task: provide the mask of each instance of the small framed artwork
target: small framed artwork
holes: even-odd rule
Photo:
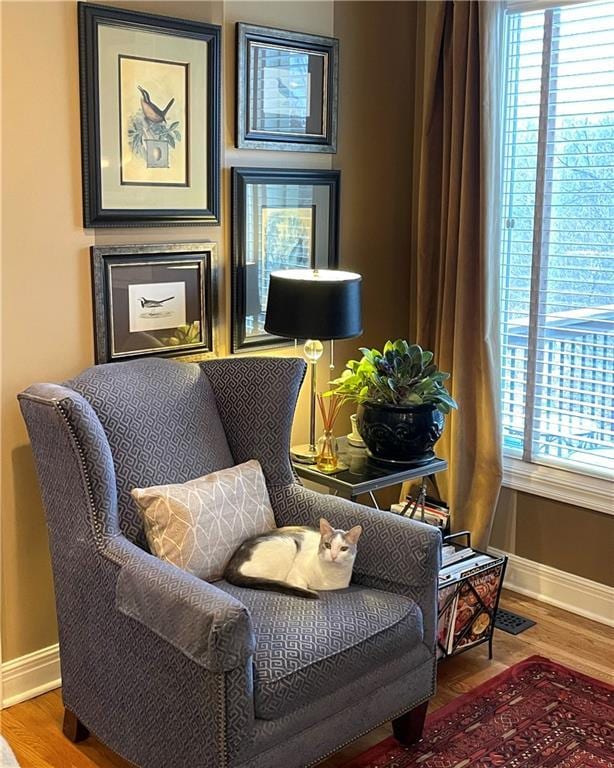
[[[288,340],[266,333],[264,327],[270,274],[274,271],[292,268],[335,268],[338,263],[339,201],[340,172],[329,170],[304,170],[232,168],[232,352],[289,344]]]
[[[218,26],[94,5],[79,2],[79,36],[84,227],[219,224],[220,30]]]
[[[153,355],[176,356],[212,352],[213,314],[213,263],[215,255],[215,243],[182,243],[169,245],[135,245],[96,247],[91,248],[95,342],[95,360],[97,364],[135,357]]]
[[[289,151],[336,152],[338,84],[338,39],[299,33],[247,24],[239,22],[237,26],[237,114],[236,145],[240,148],[254,148]]]

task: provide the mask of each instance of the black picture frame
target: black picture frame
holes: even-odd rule
[[[79,2],[78,16],[83,206],[84,228],[103,227],[215,225],[220,224],[220,111],[221,27],[214,25]],[[140,81],[133,80],[143,95],[138,114],[129,114],[126,104],[141,98],[133,88],[122,90],[123,64],[140,60],[143,74],[145,66],[163,68],[183,78],[170,104],[168,95],[143,92]],[[123,175],[127,164],[121,156],[125,145],[128,157],[136,162],[137,154],[144,154],[145,164],[133,181]],[[168,182],[164,180],[169,159],[176,150],[182,158]],[[172,50],[170,57],[152,49],[149,59],[147,35],[158,35],[157,47]],[[173,105],[179,116],[170,123],[165,119]],[[158,113],[146,113],[145,97]],[[107,87],[100,92],[101,76]],[[103,103],[114,108],[100,111]],[[107,36],[107,43],[101,42],[101,33]],[[103,157],[101,143],[108,148]]]
[[[268,288],[267,273],[284,267],[283,258],[299,245],[301,250],[295,255],[296,261],[287,263],[289,267],[315,267],[333,269],[338,266],[339,228],[339,208],[341,175],[339,170],[252,168],[232,167],[232,233],[231,266],[232,278],[231,319],[232,353],[292,344],[291,340],[266,333],[263,329],[266,294]],[[282,213],[285,207],[293,218],[294,230],[287,249],[282,242],[276,253],[263,253],[262,245],[266,242],[266,231],[262,225],[261,212],[271,208]],[[252,185],[262,198],[262,188],[273,187],[264,199],[248,201],[249,190]],[[304,246],[300,235],[304,233],[307,240],[310,226],[313,238]],[[285,200],[286,190],[291,190],[291,200]],[[253,291],[255,281],[259,288]],[[254,327],[248,328],[248,320]]]
[[[329,153],[335,153],[337,149],[339,42],[336,38],[315,35],[238,22],[236,26],[237,45],[236,76],[237,83],[236,142],[237,148]],[[273,84],[276,79],[279,91],[277,102],[270,100],[271,108],[285,113],[285,128],[280,114],[264,118],[265,95],[260,96],[254,70]],[[306,69],[300,72],[297,82],[282,82],[292,71],[286,68],[293,53],[306,60]],[[300,118],[297,112],[302,102],[308,108]],[[275,76],[275,56],[279,58],[278,67],[279,75]],[[296,96],[287,90],[289,85],[295,89]],[[299,125],[301,119],[305,121],[305,128],[301,129]],[[285,52],[286,60],[281,59]],[[304,77],[304,86],[300,81]]]
[[[213,322],[215,314],[215,266],[216,244],[211,242],[190,243],[104,246],[91,246],[92,299],[93,303],[95,360],[97,364],[153,355],[169,357],[190,356],[213,352]]]

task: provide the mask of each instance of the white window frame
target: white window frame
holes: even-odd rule
[[[614,484],[611,479],[598,477],[580,472],[575,468],[565,469],[530,462],[506,453],[503,448],[503,485],[510,489],[531,494],[614,516]],[[506,10],[516,12],[541,10],[586,2],[591,0],[545,0],[541,1],[511,0],[505,4]],[[502,48],[507,56],[507,40]]]
[[[614,515],[614,486],[612,481],[558,468],[528,463],[508,455],[504,455],[503,468],[503,485],[508,488],[607,514]]]

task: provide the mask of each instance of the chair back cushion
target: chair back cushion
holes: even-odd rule
[[[275,520],[262,470],[258,461],[252,460],[182,484],[174,484],[133,490],[132,495],[142,511],[147,539],[152,553],[204,580],[213,581],[221,578],[230,559],[239,546],[249,538],[268,532],[275,528]]]
[[[88,369],[65,385],[78,392],[91,404],[106,434],[112,454],[117,483],[119,521],[123,532],[130,540],[147,548],[141,515],[130,494],[132,489],[174,483],[182,483],[233,465],[234,461],[221,423],[213,393],[207,378],[198,365],[159,359],[152,359],[100,365]]]

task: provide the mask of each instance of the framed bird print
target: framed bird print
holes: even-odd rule
[[[287,340],[266,333],[264,327],[270,275],[273,271],[294,268],[335,268],[338,263],[339,200],[340,172],[331,170],[308,170],[232,168],[232,351],[237,352],[292,343]]]
[[[172,356],[199,355],[212,351],[213,315],[213,286],[215,243],[180,243],[169,245],[133,245],[102,247],[91,247],[95,343],[95,360],[97,364],[135,357],[154,355]]]
[[[338,39],[287,31],[238,22],[237,27],[237,112],[236,147],[290,151],[336,153],[338,84]]]
[[[88,4],[79,3],[79,36],[84,227],[219,224],[220,27],[212,25]]]

